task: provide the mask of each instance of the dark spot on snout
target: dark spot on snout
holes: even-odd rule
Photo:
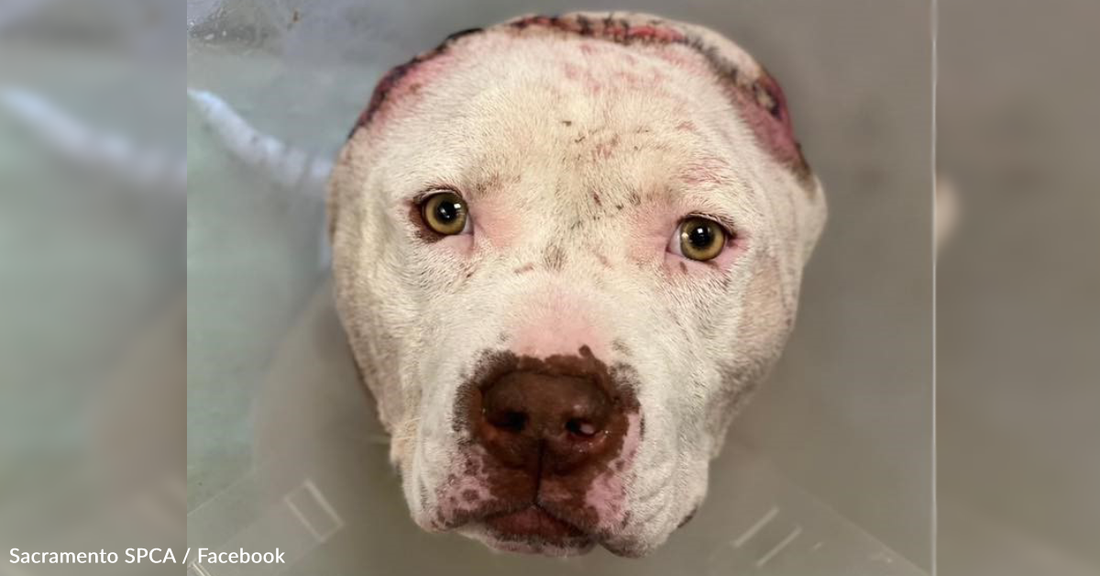
[[[554,271],[560,271],[564,265],[566,258],[565,252],[560,246],[553,244],[546,248],[543,257],[544,263],[547,269]]]
[[[417,490],[418,498],[420,505],[422,509],[427,508],[428,496],[428,491],[424,483],[422,478],[418,477],[416,483],[417,481]]]

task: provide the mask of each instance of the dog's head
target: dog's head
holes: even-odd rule
[[[487,29],[463,32],[384,76],[344,148],[331,181],[329,208],[338,308],[366,382],[376,396],[413,517],[425,530],[456,530],[503,549],[559,554],[582,553],[598,543],[620,555],[637,556],[652,550],[688,519],[706,492],[708,462],[718,451],[731,418],[777,358],[794,320],[800,275],[825,220],[824,192],[800,153],[780,87],[746,52],[708,29],[646,16],[577,13],[559,17],[525,17]]]

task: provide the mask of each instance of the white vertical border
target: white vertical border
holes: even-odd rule
[[[936,198],[938,183],[937,168],[937,143],[938,41],[938,0],[931,0],[930,12],[931,40],[931,136],[932,216],[930,233],[932,246],[932,297],[932,347],[931,356],[932,378],[931,403],[931,493],[930,530],[931,576],[937,576],[938,562],[938,509],[937,390],[937,274],[938,258],[936,242],[937,208]]]

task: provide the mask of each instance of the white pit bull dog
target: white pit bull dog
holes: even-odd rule
[[[337,308],[365,382],[376,398],[413,519],[427,531],[457,531],[499,549],[557,555],[582,554],[598,544],[622,556],[641,556],[655,549],[691,516],[706,494],[708,463],[720,450],[728,424],[780,354],[793,324],[802,269],[822,229],[826,212],[822,188],[800,153],[782,91],[765,70],[738,46],[708,29],[640,14],[575,13],[557,17],[524,17],[486,29],[461,32],[383,77],[334,166],[328,203]]]

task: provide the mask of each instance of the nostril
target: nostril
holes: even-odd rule
[[[567,421],[565,426],[568,431],[572,434],[579,437],[588,438],[593,436],[598,432],[598,428],[595,424],[588,420],[580,418],[574,418]]]
[[[528,420],[528,414],[517,411],[498,411],[500,412],[486,414],[486,420],[492,425],[497,428],[513,432],[522,432],[526,425]]]

